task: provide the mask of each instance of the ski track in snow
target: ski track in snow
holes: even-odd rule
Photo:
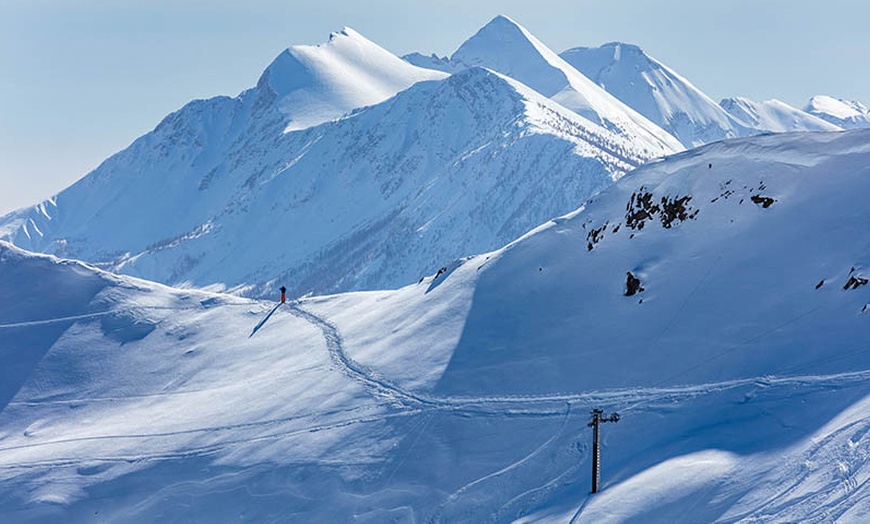
[[[539,446],[514,462],[473,480],[454,490],[438,507],[429,522],[434,522],[450,511],[463,511],[464,496],[506,476],[523,474],[524,468],[560,441],[569,422],[576,414],[575,406],[612,405],[621,413],[657,410],[657,405],[678,403],[701,396],[749,386],[768,388],[799,386],[822,387],[843,387],[870,379],[870,370],[826,375],[778,376],[767,375],[716,382],[660,387],[644,387],[591,391],[581,393],[528,396],[439,397],[406,390],[348,356],[339,328],[328,320],[302,308],[298,303],[287,303],[289,313],[314,325],[321,331],[334,369],[361,385],[379,402],[341,409],[226,425],[192,428],[175,431],[120,435],[95,435],[0,448],[0,453],[34,447],[47,448],[77,443],[100,441],[132,441],[192,435],[213,435],[214,442],[176,452],[164,451],[85,457],[71,455],[55,457],[49,460],[0,465],[0,470],[12,473],[34,469],[77,466],[84,460],[103,463],[149,463],[216,455],[241,446],[357,425],[383,422],[392,419],[445,412],[467,415],[510,417],[562,417],[560,427]],[[812,503],[815,497],[833,496],[841,499],[862,488],[869,480],[860,481],[844,473],[844,478],[831,480],[822,493],[803,494],[799,492],[813,472],[803,469],[793,482],[777,491],[775,495],[753,504],[749,511],[727,518],[734,523],[766,509],[775,514]],[[501,514],[559,483],[560,479],[574,470],[570,468],[565,471],[552,471],[548,481],[535,488],[516,495],[493,510]],[[860,421],[839,429],[807,450],[805,457],[811,459],[824,452],[827,443],[862,425]],[[196,391],[180,392],[113,399],[102,398],[33,402],[13,402],[9,404],[81,403],[124,400],[142,397],[156,397],[192,393]],[[49,323],[91,318],[117,312],[107,311],[84,315],[4,325],[0,327],[34,326]],[[234,430],[266,429],[266,433],[254,435],[232,434]],[[828,517],[820,510],[812,514],[815,519]],[[140,309],[193,309],[195,308],[145,307]],[[263,308],[274,313],[280,304]],[[316,422],[324,417],[341,417],[333,420]],[[282,426],[299,422],[303,425],[289,428]],[[584,504],[574,515],[575,519],[583,509]]]
[[[399,401],[409,408],[448,410],[475,413],[521,415],[541,415],[558,416],[564,414],[565,404],[579,403],[592,405],[606,402],[621,404],[621,412],[641,411],[643,406],[653,402],[664,402],[673,403],[712,393],[753,385],[759,387],[785,387],[798,385],[841,386],[870,379],[870,370],[824,375],[803,375],[783,377],[768,375],[715,382],[664,387],[643,387],[594,391],[572,394],[516,396],[460,397],[438,397],[404,390],[348,356],[343,345],[343,340],[336,326],[325,319],[301,308],[298,304],[291,304],[291,313],[316,325],[323,332],[331,358],[344,374],[360,382],[379,397],[392,401]],[[538,409],[518,409],[533,406]]]
[[[391,418],[411,416],[422,412],[415,409],[389,413],[379,413],[339,420],[325,424],[309,426],[252,437],[248,436],[199,447],[187,448],[184,452],[174,453],[148,453],[122,457],[86,457],[87,461],[108,462],[137,462],[170,460],[215,454],[235,446],[290,437],[297,435],[330,430],[357,424],[381,422]],[[229,425],[195,428],[177,431],[120,435],[102,435],[65,439],[0,448],[0,452],[74,443],[110,440],[137,440],[205,433],[274,426],[307,418],[318,419],[326,415],[348,412],[371,410],[376,408],[369,405],[345,409]],[[82,463],[85,457],[69,457],[37,462],[0,465],[0,470],[14,470],[73,465]]]
[[[330,357],[336,366],[347,376],[361,383],[378,397],[389,401],[398,402],[408,407],[416,407],[437,405],[437,403],[401,389],[388,381],[378,376],[371,370],[359,364],[349,357],[344,350],[342,338],[336,326],[326,320],[303,309],[296,304],[290,304],[290,313],[311,323],[322,331]]]
[[[343,374],[360,383],[377,398],[387,402],[390,407],[398,410],[339,420],[330,423],[236,441],[225,441],[218,445],[189,450],[186,454],[211,453],[234,444],[331,429],[361,423],[380,421],[395,417],[435,411],[445,411],[485,415],[563,417],[570,412],[572,404],[596,405],[605,403],[615,405],[621,413],[650,409],[651,403],[675,403],[701,396],[746,386],[768,387],[809,386],[843,386],[870,379],[870,370],[826,375],[806,375],[781,377],[769,375],[716,382],[668,387],[645,387],[592,391],[582,393],[529,396],[439,397],[404,390],[347,355],[340,332],[334,324],[296,304],[288,303],[289,313],[311,323],[321,330],[332,362]],[[128,435],[106,435],[66,439],[0,448],[0,452],[18,449],[97,440],[154,438],[269,426],[300,420],[370,409],[375,406],[359,406],[354,408],[220,426],[194,428],[178,431]],[[87,398],[70,400],[14,401],[9,405],[31,405],[59,403],[80,404],[201,393],[201,389],[171,393],[113,398]],[[85,319],[114,314],[116,310],[89,314],[1,325],[0,329]],[[179,455],[156,454],[113,459],[93,459],[124,461],[175,458]],[[145,306],[136,309],[196,309],[189,307]],[[20,464],[0,467],[4,469],[29,466]],[[252,305],[248,303],[223,305]]]
[[[64,322],[98,318],[118,313],[117,309],[62,317],[53,317],[53,318],[2,324],[0,324],[0,329],[9,329],[25,327],[32,327]],[[211,306],[200,305],[202,306],[136,306],[135,310],[160,310],[179,311],[199,309],[207,309]],[[247,303],[238,303],[222,304],[222,306],[244,306],[248,307],[254,305],[254,302]]]

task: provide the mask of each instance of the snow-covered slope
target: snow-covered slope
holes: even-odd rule
[[[757,102],[740,97],[721,99],[720,104],[725,111],[749,128],[762,132],[830,131],[838,131],[843,129],[833,124],[774,99],[762,102]]]
[[[287,130],[303,129],[337,118],[356,108],[372,105],[384,101],[417,82],[443,78],[443,74],[411,65],[367,39],[347,26],[340,32],[331,34],[327,44],[292,46],[280,54],[265,71],[257,86],[262,90],[269,90],[275,96],[277,107],[287,118]]]
[[[625,137],[634,143],[662,155],[683,149],[679,141],[655,124],[608,93],[570,65],[523,27],[505,16],[497,16],[461,46],[451,57],[452,63],[486,67],[516,79],[535,90],[583,116]]]
[[[677,138],[685,147],[690,148],[723,139],[747,135],[749,131],[689,81],[636,46],[615,42],[595,48],[577,47],[559,53],[561,58],[611,94]]]
[[[861,102],[834,98],[829,96],[820,95],[812,98],[808,103],[805,109],[806,112],[845,129],[866,128],[870,127],[870,109]]]
[[[0,421],[0,520],[18,522],[245,520],[403,522],[862,522],[868,513],[870,338],[868,334],[870,246],[865,230],[870,218],[863,196],[870,190],[870,130],[839,133],[770,135],[717,143],[642,167],[571,214],[549,222],[501,250],[456,261],[421,282],[398,290],[310,298],[280,306],[153,285],[0,245],[0,354],[4,384]],[[593,406],[621,413],[620,421],[603,427],[603,492],[590,497],[588,412]],[[627,271],[640,280],[637,294],[626,296]]]
[[[494,249],[546,219],[566,212],[629,170],[661,153],[647,150],[567,110],[515,81],[476,67],[440,81],[419,83],[388,101],[358,111],[343,119],[304,130],[285,132],[286,120],[265,80],[237,99],[221,98],[191,103],[67,190],[33,208],[11,214],[0,221],[0,235],[29,250],[59,254],[96,263],[113,270],[171,284],[220,285],[252,294],[267,293],[285,283],[293,295],[397,287],[413,282],[458,256]]]

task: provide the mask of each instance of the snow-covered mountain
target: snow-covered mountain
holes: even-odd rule
[[[70,188],[32,208],[13,213],[0,220],[0,236],[26,249],[90,261],[112,270],[166,283],[227,288],[257,296],[285,283],[294,295],[361,289],[393,288],[413,282],[459,256],[497,248],[545,219],[566,212],[631,169],[669,150],[662,147],[646,148],[581,117],[511,79],[475,67],[442,80],[418,83],[388,100],[318,126],[293,131],[300,118],[310,124],[309,102],[321,95],[335,102],[335,112],[364,100],[332,96],[352,87],[346,78],[370,79],[389,69],[414,72],[407,80],[427,75],[383,51],[348,29],[323,46],[284,53],[267,69],[257,86],[234,99],[223,97],[190,103]],[[357,65],[352,76],[314,75],[310,71],[330,71],[338,54]],[[298,73],[299,57],[305,57],[306,70]],[[359,71],[374,62],[371,71]]]
[[[504,74],[521,82],[586,118],[624,136],[632,142],[652,152],[660,155],[683,149],[682,144],[668,133],[633,109],[618,100],[574,68],[518,23],[504,16],[497,16],[460,46],[451,57],[452,63],[467,66],[482,66]]]
[[[614,42],[596,48],[578,47],[566,50],[559,55],[564,60],[615,97],[647,118],[677,138],[685,147],[689,148],[724,139],[753,134],[689,81],[635,45]]]
[[[721,100],[719,105],[733,117],[748,127],[760,132],[840,131],[842,128],[815,116],[795,108],[779,100],[773,99],[762,102],[757,102],[741,97],[734,97]]]
[[[870,127],[870,109],[861,102],[834,98],[829,96],[820,95],[812,98],[808,103],[805,109],[806,112],[845,129],[867,128]]]
[[[0,520],[14,522],[164,521],[169,520],[519,522],[861,522],[870,511],[868,492],[870,339],[868,335],[870,246],[864,230],[870,218],[863,196],[870,190],[870,130],[839,133],[768,135],[722,142],[647,164],[564,217],[550,221],[500,250],[462,259],[404,289],[303,299],[282,306],[203,292],[175,290],[0,245],[0,469]],[[621,414],[620,422],[602,428],[602,493],[589,496],[590,432],[586,425],[593,407]]]
[[[331,34],[327,44],[292,46],[280,54],[266,69],[258,84],[259,91],[270,92],[275,98],[274,104],[287,119],[287,131],[306,128],[338,118],[354,109],[379,103],[420,81],[440,79],[446,76],[431,70],[412,66],[351,29],[346,27],[340,32]]]

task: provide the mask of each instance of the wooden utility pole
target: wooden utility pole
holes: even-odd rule
[[[592,489],[591,493],[597,493],[600,476],[600,424],[607,422],[618,422],[620,416],[616,413],[612,413],[608,418],[603,415],[603,410],[599,409],[592,409],[592,419],[587,425],[593,428],[593,444],[592,467]]]

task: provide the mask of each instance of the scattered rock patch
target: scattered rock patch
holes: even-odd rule
[[[773,198],[756,194],[755,195],[751,195],[750,200],[754,203],[760,205],[765,209],[771,206],[775,201]]]

